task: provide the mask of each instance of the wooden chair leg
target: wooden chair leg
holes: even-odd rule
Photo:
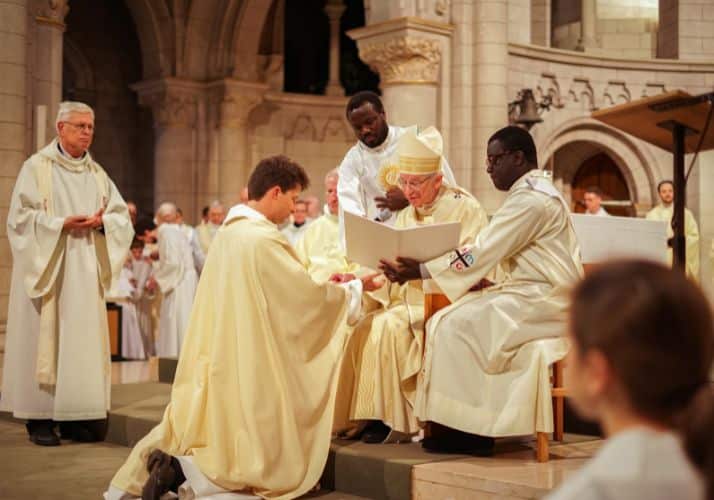
[[[563,441],[564,427],[564,399],[560,397],[554,399],[554,435],[553,437],[554,441]]]
[[[537,462],[541,463],[549,461],[549,452],[548,433],[539,432],[537,433],[536,454],[536,458]]]

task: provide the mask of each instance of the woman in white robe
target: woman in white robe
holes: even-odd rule
[[[608,439],[593,459],[550,496],[549,500],[593,500],[597,499],[626,500],[696,500],[712,497],[714,445],[714,401],[709,381],[709,371],[714,355],[714,330],[710,306],[700,290],[681,274],[658,264],[640,261],[607,263],[589,275],[574,291],[569,324],[571,350],[568,356],[568,383],[576,410],[584,417],[598,421]]]

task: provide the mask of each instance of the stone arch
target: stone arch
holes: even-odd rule
[[[259,67],[259,53],[261,41],[268,14],[271,10],[273,3],[280,0],[267,1],[263,0],[243,0],[237,22],[235,27],[231,53],[232,59],[232,77],[247,81],[260,81],[261,73]]]
[[[218,39],[217,35],[220,31],[220,26],[231,18],[230,14],[240,2],[223,0],[202,0],[190,4],[186,25],[186,33],[183,52],[184,56],[183,66],[185,77],[198,80],[205,80],[211,77],[224,76],[215,74],[215,61],[219,59],[215,53],[221,45],[216,43]]]
[[[639,145],[634,139],[619,131],[590,118],[577,118],[563,124],[552,132],[542,143],[538,149],[548,164],[556,153],[565,151],[583,161],[599,152],[605,152],[613,159],[625,178],[634,203],[638,206],[647,207],[652,206],[656,196],[657,160],[650,150]],[[577,167],[582,161],[570,163],[570,167],[573,171],[560,171],[564,182],[571,181]]]
[[[164,1],[159,2],[148,0],[125,0],[126,5],[132,17],[140,43],[142,58],[143,78],[146,80],[169,76],[173,76],[175,66],[174,55],[173,31],[170,24],[171,15]]]

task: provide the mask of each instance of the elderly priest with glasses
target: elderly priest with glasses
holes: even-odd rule
[[[394,284],[368,294],[373,309],[356,327],[347,362],[343,366],[339,396],[337,430],[348,421],[363,427],[362,441],[369,443],[404,440],[419,429],[414,413],[417,377],[422,364],[423,350],[424,296],[422,283],[419,279],[402,285]],[[461,225],[460,244],[472,241],[487,222],[486,212],[472,195],[455,185],[446,183],[442,172],[443,156],[443,142],[440,133],[432,126],[417,135],[413,129],[406,132],[399,138],[397,145],[397,172],[385,180],[401,188],[410,204],[396,213],[395,227],[402,228],[433,224],[457,222]],[[340,411],[344,420],[340,422]]]

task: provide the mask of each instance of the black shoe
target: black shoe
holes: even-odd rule
[[[392,429],[381,421],[376,420],[370,422],[365,428],[360,438],[362,442],[370,444],[376,444],[384,442]]]
[[[495,442],[494,438],[471,434],[455,430],[449,432],[435,437],[427,437],[422,440],[422,447],[425,451],[434,453],[469,454],[479,456],[492,456]]]
[[[54,432],[54,423],[50,420],[28,420],[26,427],[28,431],[30,441],[37,445],[44,446],[57,446],[61,444],[59,436]]]
[[[106,435],[107,429],[107,419],[100,419],[98,420],[70,421],[65,421],[59,422],[60,435],[61,439],[85,443],[90,442],[96,442],[103,441]]]
[[[165,494],[170,491],[177,492],[180,485],[186,480],[178,461],[173,457],[165,453],[160,450],[156,449],[149,456],[147,463],[147,469],[149,472],[149,476],[142,490],[142,500],[158,500]]]

